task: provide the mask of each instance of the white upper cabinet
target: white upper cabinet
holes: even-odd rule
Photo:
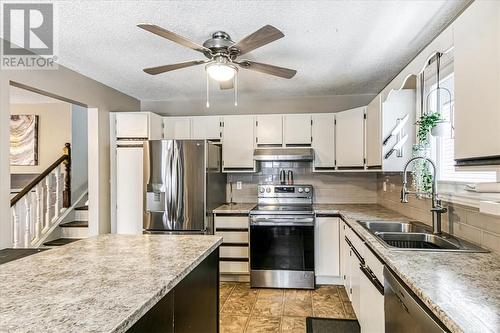
[[[381,132],[382,121],[381,110],[381,96],[377,95],[373,101],[368,104],[366,112],[366,163],[368,167],[378,166],[382,166],[382,152],[381,147],[382,143]]]
[[[329,168],[333,169],[335,166],[335,155],[334,142],[335,138],[334,125],[334,114],[314,114],[312,117],[312,146],[314,149],[314,165],[315,169]]]
[[[336,138],[335,142],[337,167],[364,167],[364,117],[366,108],[364,107],[357,108],[337,113],[335,114],[336,124],[335,128],[336,132]]]
[[[282,145],[283,139],[283,115],[260,115],[256,117],[256,142],[258,146],[273,145]]]
[[[382,141],[387,143],[382,146],[382,167],[383,171],[402,171],[405,164],[412,156],[412,147],[415,142],[416,102],[416,94],[414,89],[403,89],[401,90],[392,91],[387,100],[382,103]],[[399,147],[402,144],[401,148],[397,150],[392,150]]]
[[[223,121],[223,135],[222,144],[223,166],[224,170],[237,169],[245,170],[252,169],[253,171],[255,163],[253,158],[254,148],[254,132],[255,116],[224,116]]]
[[[147,112],[116,112],[116,139],[149,139],[153,140],[162,138],[161,123],[161,117],[153,113]]]
[[[459,165],[467,160],[489,159],[496,160],[495,164],[500,164],[500,23],[500,1],[475,1],[458,17],[453,26],[454,32],[454,72],[455,92],[455,158]]]
[[[191,117],[191,138],[200,140],[204,139],[215,140],[220,140],[221,136],[221,117],[217,116],[201,116],[197,117]]]
[[[288,114],[284,116],[284,144],[288,146],[301,145],[311,145],[311,115],[297,114]]]
[[[178,139],[176,140],[191,139],[191,122],[190,124],[191,118],[189,117],[163,117],[164,135],[164,139]]]

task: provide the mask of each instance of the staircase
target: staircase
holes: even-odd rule
[[[37,248],[51,236],[53,232],[58,226],[71,212],[72,207],[71,202],[71,145],[66,142],[62,155],[11,199],[10,206],[12,234],[12,248],[16,249],[23,248]]]
[[[49,239],[52,239],[43,243],[43,247],[53,247],[62,246],[76,241],[84,238],[88,237],[88,205],[85,205],[77,207],[73,210],[73,214],[69,215],[64,221],[60,223],[58,228],[54,232]]]

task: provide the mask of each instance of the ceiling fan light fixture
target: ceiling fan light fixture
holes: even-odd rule
[[[215,62],[217,63],[213,63],[206,65],[206,71],[211,78],[219,82],[221,82],[228,81],[233,79],[237,71],[237,69],[234,65],[227,63],[221,63]]]

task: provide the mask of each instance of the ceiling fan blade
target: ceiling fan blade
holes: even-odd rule
[[[167,30],[158,26],[151,24],[137,24],[138,27],[170,40],[181,45],[200,52],[204,53],[208,52],[209,54],[211,50],[190,40],[173,32]]]
[[[226,90],[233,89],[234,87],[234,83],[232,79],[231,80],[225,81],[223,81],[219,82],[220,88],[222,90]]]
[[[285,68],[267,64],[259,63],[247,60],[239,62],[234,62],[243,68],[246,69],[255,71],[280,77],[290,79],[295,76],[297,72],[296,70]]]
[[[149,74],[154,75],[160,74],[166,72],[184,68],[196,65],[200,65],[209,61],[197,60],[195,61],[190,61],[179,63],[161,66],[149,68],[144,69],[143,71]]]
[[[247,36],[235,44],[230,47],[230,50],[237,50],[239,55],[247,53],[253,50],[283,37],[285,36],[281,31],[274,27],[270,25],[266,25],[253,33]]]

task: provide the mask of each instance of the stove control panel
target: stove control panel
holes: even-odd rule
[[[313,189],[312,185],[281,185],[263,184],[259,184],[258,187],[258,197],[261,198],[312,198],[313,194]]]

